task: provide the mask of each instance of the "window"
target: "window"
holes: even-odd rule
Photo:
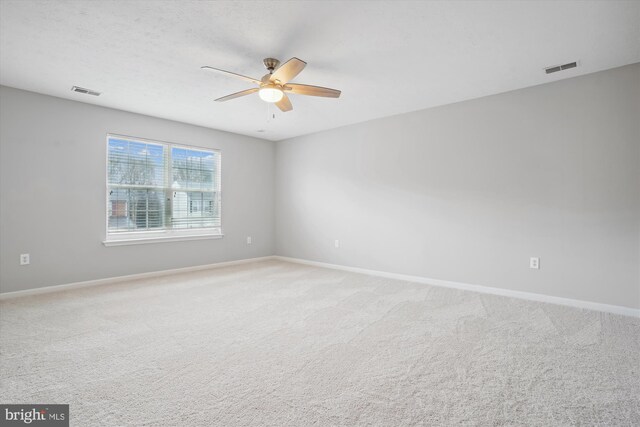
[[[171,144],[160,142],[113,135],[108,135],[107,193],[107,244],[115,242],[136,242],[156,240],[221,236],[220,181],[220,166],[221,156],[219,151]]]

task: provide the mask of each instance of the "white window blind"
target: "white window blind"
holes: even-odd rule
[[[133,234],[139,236],[213,234],[221,234],[220,183],[221,156],[219,151],[113,135],[108,135],[107,198],[107,240]]]

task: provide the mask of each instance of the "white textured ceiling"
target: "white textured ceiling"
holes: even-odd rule
[[[0,84],[61,97],[273,140],[277,140],[377,118],[549,82],[640,61],[640,1],[477,1],[473,2],[331,1],[268,2],[248,1],[0,1]],[[283,61],[295,55],[309,63],[294,82],[332,87],[344,91],[340,100],[291,95],[294,111],[282,113],[260,100],[256,94],[219,104],[212,99],[252,86],[242,81],[199,69],[204,64],[259,78],[265,73],[261,60],[270,55]],[[579,68],[547,76],[542,68],[578,60]],[[98,98],[69,91],[73,84],[103,92]]]

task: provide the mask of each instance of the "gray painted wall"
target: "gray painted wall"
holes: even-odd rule
[[[274,173],[274,143],[209,129],[32,93],[6,87],[0,87],[0,291],[6,292],[81,281],[269,255],[274,253],[273,179]],[[132,246],[104,247],[101,242],[105,239],[105,187],[106,133],[114,133],[191,145],[222,149],[223,228],[225,235],[223,239],[149,244]],[[31,253],[30,266],[19,266],[20,253]],[[253,245],[245,245],[248,234],[253,237]]]
[[[276,250],[279,255],[386,271],[640,308],[640,63],[612,70],[479,99],[378,120],[278,142],[276,149]],[[530,256],[541,257],[541,270],[528,269]],[[334,238],[342,241],[339,249],[334,248]]]
[[[617,69],[517,91],[355,125],[277,143],[252,138],[8,88],[0,86],[0,291],[2,292],[275,254],[380,270],[640,308],[640,63]],[[105,177],[105,136],[108,132],[223,149],[223,239],[112,247],[104,247]],[[529,256],[541,256],[541,270],[528,269]],[[29,252],[33,260],[30,266],[19,267],[19,254]],[[252,235],[254,245],[246,246],[245,236]],[[334,239],[341,239],[341,248],[334,248]]]

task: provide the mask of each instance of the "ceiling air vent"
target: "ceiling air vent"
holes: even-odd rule
[[[98,96],[102,94],[99,92],[84,88],[76,86],[73,86],[71,90],[75,92],[96,96]]]
[[[569,69],[577,67],[577,62],[573,62],[565,64],[556,66],[554,66],[548,67],[544,69],[547,75],[548,74],[549,74]]]

